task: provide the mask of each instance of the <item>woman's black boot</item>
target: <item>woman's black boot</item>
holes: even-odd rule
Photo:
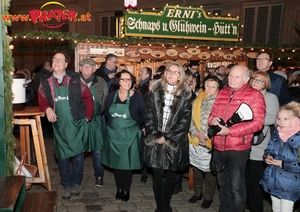
[[[122,200],[123,201],[127,202],[129,200],[130,196],[130,192],[128,191],[123,191]]]
[[[123,201],[123,193],[122,189],[118,189],[115,197],[117,200],[122,199]]]

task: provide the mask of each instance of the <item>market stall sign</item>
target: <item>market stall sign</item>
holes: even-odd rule
[[[227,17],[208,16],[205,11],[201,8],[182,7],[166,5],[163,12],[159,13],[155,12],[145,12],[131,11],[129,10],[125,12],[124,21],[125,36],[139,36],[143,37],[166,38],[190,39],[197,40],[209,40],[232,41],[238,41],[239,29],[239,21],[237,18]]]

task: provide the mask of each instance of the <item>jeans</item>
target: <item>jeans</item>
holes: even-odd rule
[[[101,179],[104,175],[104,169],[101,163],[102,154],[102,150],[94,150],[92,153],[93,166],[94,170],[94,175],[97,179],[97,177],[101,177]]]
[[[246,201],[245,171],[247,163],[249,156],[250,150],[236,151],[231,150],[221,152],[215,149],[214,154],[214,160],[216,168],[218,172],[217,175],[217,180],[220,188],[219,191],[220,204],[219,208],[219,212],[243,212],[245,207]],[[224,169],[221,168],[225,165]]]
[[[59,169],[61,177],[61,182],[65,189],[67,187],[71,187],[75,184],[76,184],[80,185],[83,177],[84,163],[84,153],[82,153],[78,155],[70,158],[66,158],[61,159],[61,158],[58,159]],[[70,160],[71,158],[72,164],[72,171],[71,169]]]
[[[273,212],[293,212],[293,210],[294,202],[289,200],[284,199],[280,199],[271,195],[272,203],[272,208]]]

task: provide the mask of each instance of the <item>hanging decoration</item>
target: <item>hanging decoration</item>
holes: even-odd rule
[[[124,8],[126,9],[135,8],[136,10],[137,6],[137,0],[124,0]]]

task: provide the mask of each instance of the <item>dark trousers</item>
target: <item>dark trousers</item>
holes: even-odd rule
[[[243,212],[245,207],[246,201],[246,196],[245,173],[246,167],[249,156],[250,150],[236,151],[225,151],[221,152],[216,150],[214,152],[214,160],[217,172],[217,180],[220,188],[219,191],[219,197],[220,201],[219,212]],[[226,166],[223,168],[224,164]]]
[[[203,188],[204,180],[205,178],[205,192],[204,199],[210,201],[213,199],[213,195],[214,195],[217,182],[216,177],[210,172],[204,172],[195,167],[193,167],[194,189],[194,195],[199,197],[200,196],[201,196],[203,192]]]
[[[162,168],[152,168],[153,184],[153,189],[157,206],[155,212],[172,212],[172,207],[171,209],[170,203],[172,196],[174,188],[174,186],[176,178],[176,172],[166,170],[165,172]]]
[[[122,170],[116,169],[114,170],[114,174],[116,185],[118,190],[120,190],[120,189],[124,191],[130,191],[131,186],[132,182],[132,170]]]
[[[247,208],[252,212],[262,212],[264,211],[263,202],[264,196],[264,192],[259,182],[260,182],[261,178],[262,178],[264,169],[265,169],[265,165],[263,161],[257,161],[251,160],[249,159],[247,164],[246,175],[247,198]]]

